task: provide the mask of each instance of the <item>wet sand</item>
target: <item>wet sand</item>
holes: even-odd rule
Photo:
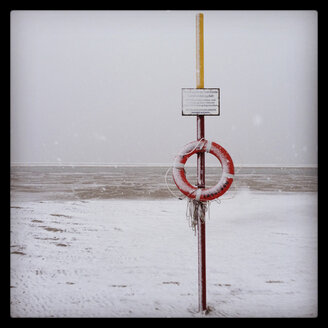
[[[119,166],[115,167],[77,166],[11,166],[11,200],[20,201],[65,200],[108,199],[164,199],[174,197],[167,188],[165,177],[168,167],[125,167]],[[225,194],[226,196],[241,189],[247,189],[251,191],[268,192],[316,192],[318,187],[317,168],[262,168],[248,167],[246,168],[236,168],[235,178],[231,189]],[[212,186],[216,184],[221,174],[218,168],[210,167],[206,169],[206,186]],[[188,179],[191,183],[196,184],[196,168],[188,167],[186,170]],[[171,170],[167,176],[167,184],[176,195],[180,195],[172,179]]]

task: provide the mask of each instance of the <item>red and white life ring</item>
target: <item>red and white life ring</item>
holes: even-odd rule
[[[226,150],[216,143],[206,140],[197,140],[187,144],[177,156],[173,165],[173,178],[175,183],[180,191],[189,198],[201,201],[207,201],[212,200],[221,196],[227,191],[233,182],[234,172],[234,167],[232,159]],[[220,162],[222,166],[222,175],[220,180],[215,186],[208,188],[198,188],[190,184],[186,178],[184,166],[190,156],[201,152],[205,152],[213,154]]]

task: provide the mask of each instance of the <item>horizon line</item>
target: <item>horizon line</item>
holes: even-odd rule
[[[117,166],[124,167],[169,167],[173,165],[170,163],[106,163],[84,162],[60,162],[62,163],[54,162],[11,162],[9,166],[83,166],[106,167],[119,167]],[[265,167],[272,168],[277,167],[277,168],[281,167],[292,168],[318,168],[318,164],[235,164],[234,167]],[[217,167],[217,165],[212,164],[208,164],[207,167]],[[186,167],[197,167],[197,165],[189,165]]]

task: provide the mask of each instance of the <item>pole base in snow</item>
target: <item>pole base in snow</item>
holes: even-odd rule
[[[206,309],[201,311],[200,312],[204,315],[208,315],[212,310],[212,308],[210,307],[206,307]]]

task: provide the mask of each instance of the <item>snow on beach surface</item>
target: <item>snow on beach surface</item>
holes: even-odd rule
[[[261,192],[242,189],[237,191],[232,199],[212,203],[206,226],[207,282],[207,302],[211,311],[206,316],[198,312],[198,286],[197,239],[185,218],[186,202],[175,199],[99,199],[24,201],[11,199],[11,317],[313,317],[317,315],[317,192]]]

